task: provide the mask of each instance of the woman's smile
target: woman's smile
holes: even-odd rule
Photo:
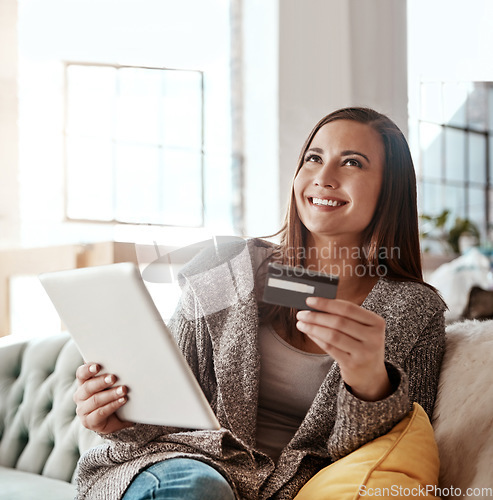
[[[316,208],[331,209],[337,208],[343,206],[348,203],[345,201],[334,198],[327,198],[317,197],[308,197],[308,202]]]

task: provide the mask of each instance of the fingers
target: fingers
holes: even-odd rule
[[[98,394],[89,400],[77,406],[77,414],[85,427],[94,431],[101,432],[111,432],[107,426],[117,423],[121,426],[121,421],[113,414],[127,402],[127,398],[123,394],[122,388],[118,387]]]
[[[308,322],[298,321],[297,324],[297,328],[306,335],[310,337],[316,344],[326,352],[334,356],[333,352],[333,348],[345,353],[349,353],[353,352],[358,348],[357,344],[361,344],[361,341],[356,339],[349,335],[337,329]]]
[[[305,310],[297,312],[297,328],[306,335],[324,351],[331,355],[340,362],[352,363],[365,362],[374,358],[379,360],[383,355],[385,340],[385,320],[380,316],[357,305],[346,301],[334,299],[312,298],[306,302],[310,307],[317,306],[317,311]]]
[[[111,374],[101,374],[103,375],[94,376],[80,384],[76,391],[76,394],[80,402],[88,399],[95,394],[108,388],[114,385],[116,381],[116,377]]]
[[[125,386],[113,387],[117,380],[115,376],[111,374],[103,374],[87,380],[79,386],[75,392],[73,399],[76,404],[84,408],[88,408],[84,413],[88,413],[98,407],[106,404],[110,401],[118,398],[127,394],[127,389]]]
[[[88,400],[82,400],[78,402],[76,411],[79,416],[85,416],[106,406],[118,402],[117,408],[126,401],[126,391],[124,387],[117,387],[109,390],[103,391],[93,395]]]
[[[80,410],[79,414],[87,414],[96,409],[127,394],[127,388],[124,386],[113,387],[96,390],[89,389],[85,386],[90,383],[88,381],[85,385],[80,387],[76,392],[74,398]],[[103,380],[103,387],[108,387],[112,385]],[[94,382],[98,382],[98,385],[93,385],[93,387],[100,387],[99,380],[95,380]]]
[[[316,333],[317,331],[321,332],[328,329],[337,332],[341,332],[352,337],[356,340],[360,340],[361,334],[361,324],[351,319],[323,312],[305,311],[299,311],[297,315],[297,319],[301,323],[297,325],[299,330],[305,333]]]
[[[324,312],[306,311],[298,311],[297,318],[300,323],[297,328],[305,333],[310,333],[323,332],[318,328],[311,328],[311,326],[315,326],[333,331],[339,332],[351,337],[357,341],[366,342],[371,341],[373,337],[379,342],[384,339],[385,325],[385,321],[380,317],[373,319],[373,324],[361,323],[351,318]]]
[[[339,364],[342,364],[348,360],[352,356],[352,352],[349,346],[341,342],[336,339],[331,342],[325,337],[306,333],[307,336],[326,353],[339,362]],[[339,339],[344,338],[340,334]]]
[[[99,372],[101,368],[98,364],[92,363],[86,363],[83,365],[79,366],[76,372],[76,377],[79,385],[83,383],[87,380],[95,376]]]
[[[129,425],[121,421],[114,415],[117,410],[127,402],[127,395],[128,389],[124,386],[115,386],[117,379],[116,375],[108,374],[99,374],[101,369],[100,365],[92,363],[86,363],[78,368],[76,374],[78,386],[74,394],[73,399],[76,404],[76,412],[84,426],[94,431],[106,433]]]
[[[383,319],[377,314],[351,302],[339,299],[328,299],[320,297],[309,297],[305,300],[308,306],[319,311],[349,318],[364,325],[373,325]]]

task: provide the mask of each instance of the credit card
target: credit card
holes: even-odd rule
[[[339,277],[320,272],[313,271],[300,267],[294,267],[283,265],[276,263],[269,263],[264,291],[263,301],[269,303],[297,309],[313,309],[306,305],[306,297],[313,296],[328,298],[332,299],[336,297]]]

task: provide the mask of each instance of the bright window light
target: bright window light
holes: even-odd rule
[[[173,70],[152,68],[66,63],[66,95],[65,161],[66,169],[66,217],[71,220],[87,220],[197,227],[203,225],[204,216],[203,181],[203,74],[199,71]]]

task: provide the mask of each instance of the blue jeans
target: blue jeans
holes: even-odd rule
[[[166,459],[147,468],[136,476],[124,494],[121,500],[148,500],[153,499],[180,500],[234,500],[235,496],[226,479],[214,468],[200,461],[184,458]]]

